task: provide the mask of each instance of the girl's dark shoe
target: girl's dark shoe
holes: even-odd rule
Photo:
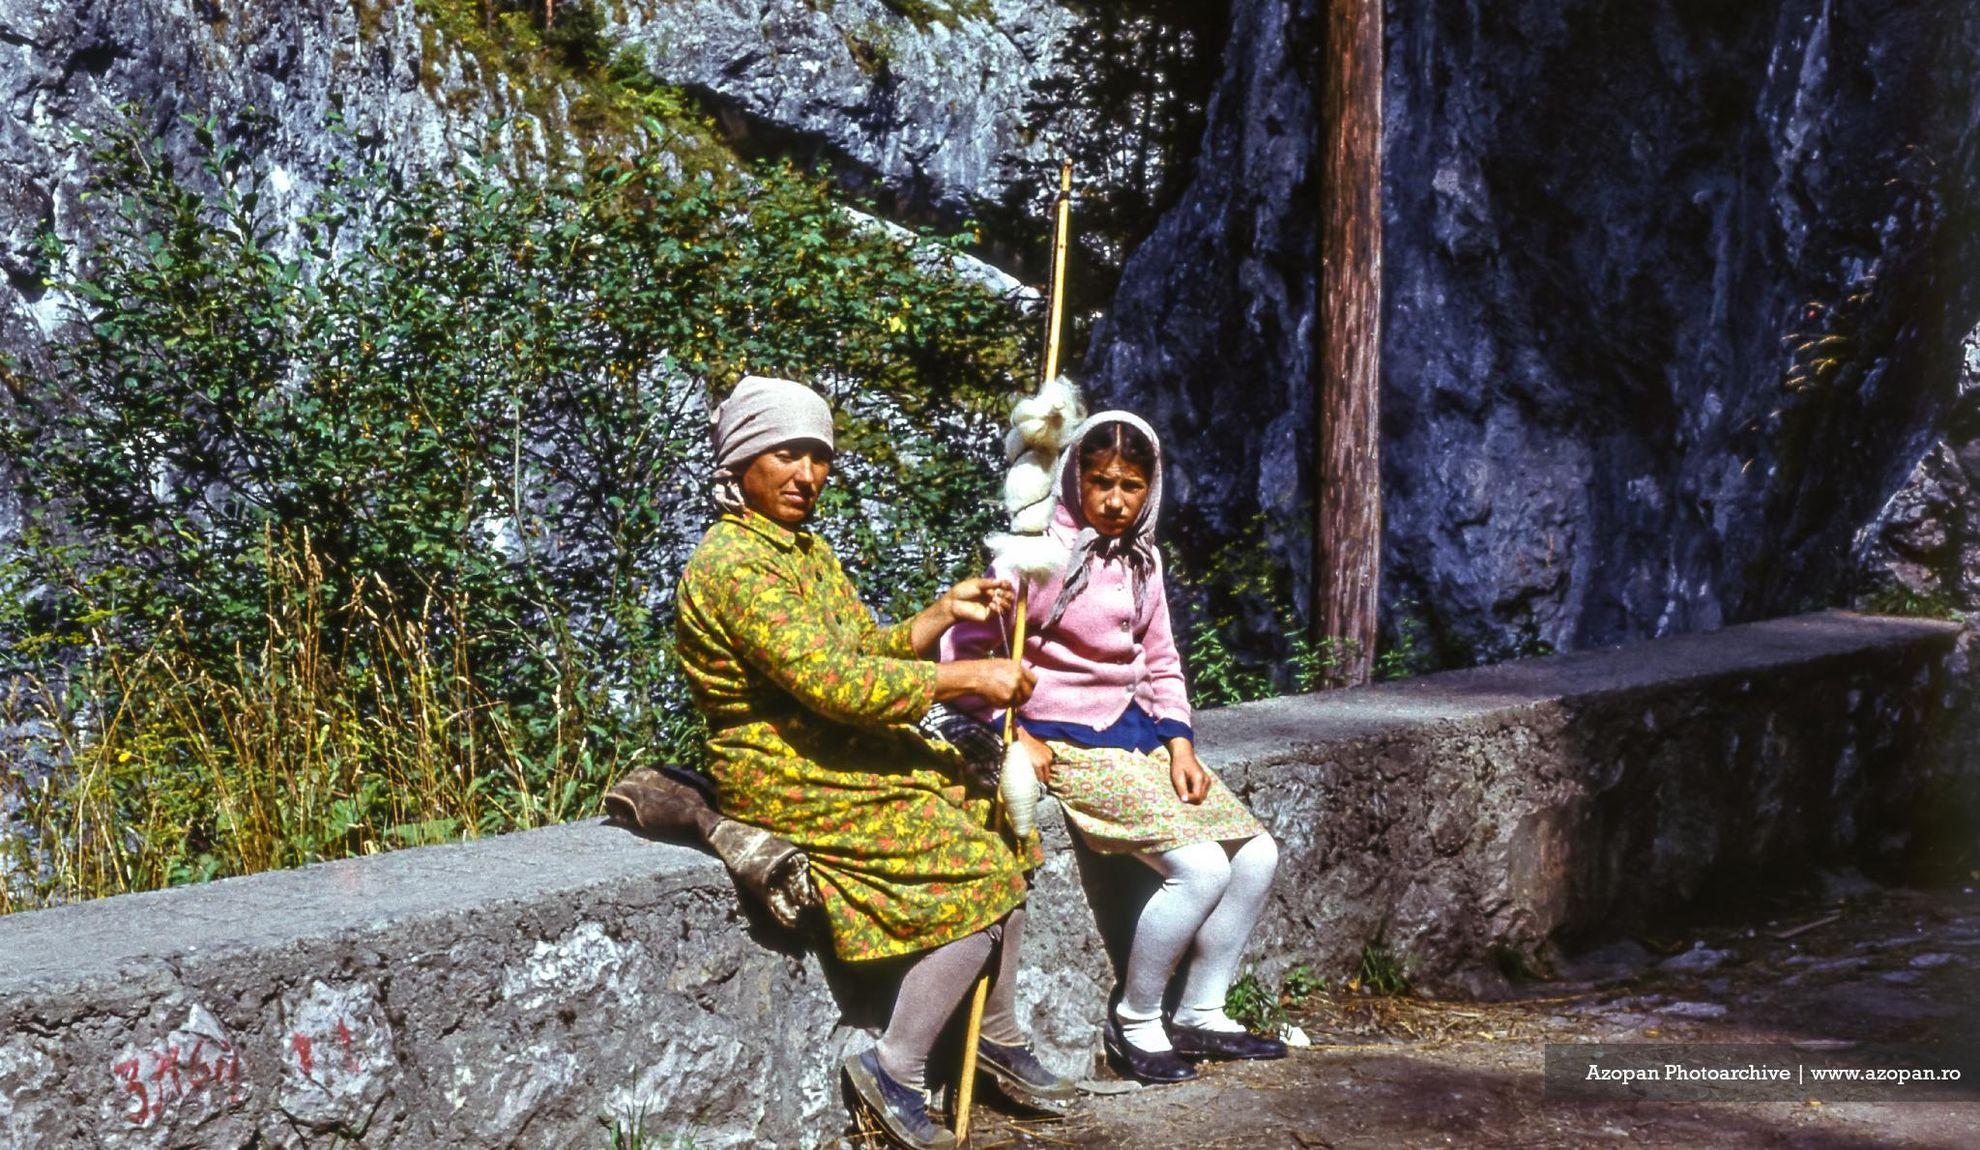
[[[1167,1028],[1176,1055],[1182,1059],[1267,1060],[1283,1058],[1287,1053],[1287,1046],[1280,1039],[1252,1034],[1247,1031],[1232,1032],[1204,1029],[1171,1022]]]
[[[846,1058],[843,1067],[859,1102],[898,1144],[913,1150],[955,1150],[957,1143],[953,1133],[937,1125],[928,1113],[928,1098],[925,1093],[894,1081],[880,1068],[874,1049]]]
[[[1103,1044],[1108,1062],[1116,1071],[1145,1083],[1158,1084],[1183,1081],[1197,1077],[1197,1070],[1172,1052],[1153,1052],[1140,1049],[1127,1041],[1116,1019],[1109,1017],[1103,1030]]]
[[[979,1040],[977,1062],[979,1072],[987,1074],[1006,1098],[1022,1107],[1048,1115],[1062,1116],[1070,1111],[1077,1102],[1077,1090],[1072,1082],[1051,1072],[1039,1062],[1029,1045],[1006,1046],[984,1038]]]

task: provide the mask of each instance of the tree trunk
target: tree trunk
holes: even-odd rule
[[[1381,171],[1383,41],[1381,0],[1328,0],[1321,111],[1323,137],[1319,373],[1317,401],[1318,453],[1314,626],[1319,640],[1339,658],[1330,685],[1367,683],[1373,669],[1377,634],[1382,527],[1378,426],[1381,296]]]

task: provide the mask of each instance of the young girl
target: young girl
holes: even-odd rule
[[[1030,630],[1023,661],[1037,676],[1036,688],[1018,712],[1018,731],[1040,775],[1088,844],[1098,852],[1131,853],[1164,878],[1137,920],[1120,998],[1103,1032],[1108,1057],[1117,1069],[1148,1083],[1179,1081],[1196,1075],[1188,1060],[1207,1058],[1273,1059],[1285,1055],[1283,1042],[1250,1034],[1224,1013],[1225,998],[1275,875],[1278,846],[1239,800],[1196,759],[1181,660],[1175,647],[1154,531],[1162,494],[1159,445],[1152,429],[1135,415],[1114,411],[1097,414],[1078,427],[1059,461],[1052,532],[1072,553],[1064,572],[1029,589]],[[1008,648],[999,620],[952,629],[944,642],[944,659],[982,657]],[[1179,1006],[1165,1027],[1163,993],[1187,950],[1188,964]]]

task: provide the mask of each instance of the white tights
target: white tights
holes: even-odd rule
[[[1167,984],[1187,948],[1190,956],[1181,999],[1175,1016],[1177,1023],[1218,1029],[1240,1029],[1223,1014],[1224,1003],[1246,945],[1265,904],[1277,867],[1278,847],[1270,835],[1261,833],[1230,851],[1219,842],[1196,843],[1165,852],[1135,855],[1165,879],[1139,915],[1127,965],[1123,995],[1116,1012],[1129,1043],[1143,1050],[1164,1051],[1171,1048],[1161,1024],[1161,1006]]]

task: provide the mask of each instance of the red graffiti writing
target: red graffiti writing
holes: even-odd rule
[[[350,1074],[362,1073],[363,1067],[355,1025],[362,1025],[348,1015],[338,1015],[327,1033],[298,1030],[291,1033],[289,1043],[295,1068],[302,1076],[323,1079],[317,1070],[333,1075],[339,1071]],[[324,1047],[334,1043],[335,1054],[327,1053]],[[322,1030],[320,1021],[316,1030]]]
[[[174,1107],[190,1097],[210,1101],[215,1088],[225,1088],[227,1102],[242,1101],[237,1089],[241,1080],[241,1064],[237,1050],[225,1039],[176,1031],[169,1038],[111,1065],[120,1098],[129,1107],[124,1116],[132,1126],[147,1126],[164,1117]]]

